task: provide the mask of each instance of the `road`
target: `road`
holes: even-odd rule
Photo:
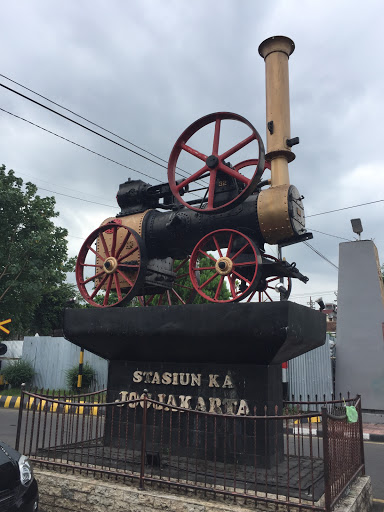
[[[375,500],[373,512],[384,512],[384,443],[365,441],[364,444],[365,450],[366,470],[366,474],[371,476],[373,488],[373,495]],[[18,410],[0,408],[0,439],[14,448],[15,443],[17,423],[18,414]]]

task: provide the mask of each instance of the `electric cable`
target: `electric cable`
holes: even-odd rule
[[[377,203],[384,202],[384,199],[379,199],[381,200],[377,200],[369,202],[359,204],[341,208],[333,210],[327,211],[309,215],[306,215],[306,218],[323,215],[325,214],[337,212],[362,206],[369,205]]]
[[[0,86],[41,107],[51,112],[92,133],[120,147],[157,165],[163,168],[167,169],[167,167],[139,153],[100,133],[88,127],[53,109],[13,89],[1,83],[0,82]]]
[[[325,256],[319,251],[316,249],[310,244],[306,241],[302,242],[318,255],[323,259],[333,266],[335,268],[338,270],[338,267]]]
[[[329,236],[335,238],[347,241],[354,241],[343,237],[342,237],[327,233],[317,230],[313,229],[308,227],[308,230],[312,232],[312,231],[318,233]]]
[[[130,170],[140,174],[148,178],[156,181],[162,184],[162,181],[156,178],[136,169],[121,163],[86,147],[65,137],[54,132],[20,116],[10,112],[0,107],[0,111],[2,111],[14,117],[19,119],[40,129],[72,144],[109,161]],[[194,192],[194,190],[190,190],[188,193],[197,197],[199,197]]]
[[[122,140],[152,156],[168,164],[167,160],[166,160],[132,142],[125,138],[120,136],[112,131],[94,122],[66,107],[33,90],[10,78],[0,73],[0,77],[2,77],[24,89],[27,90],[49,102],[85,121],[116,137],[121,140]],[[177,167],[177,168],[186,172],[186,171]]]
[[[168,166],[166,166],[133,150],[106,136],[88,127],[53,109],[5,85],[0,82],[0,86],[7,90],[14,93],[23,98],[51,112],[92,133],[130,152],[147,160],[148,161],[165,169],[168,170]],[[184,178],[188,177],[178,172],[174,172]],[[200,180],[197,178],[196,182]]]

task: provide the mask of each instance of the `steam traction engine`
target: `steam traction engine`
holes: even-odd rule
[[[83,298],[93,306],[102,307],[119,306],[135,298],[143,305],[193,302],[198,293],[204,300],[218,303],[236,301],[273,300],[273,290],[277,290],[282,299],[289,299],[293,277],[305,282],[309,279],[302,275],[294,265],[265,253],[264,244],[290,245],[313,237],[305,228],[305,218],[302,197],[296,188],[289,183],[288,163],[296,157],[290,148],[299,141],[290,137],[288,74],[288,59],[294,48],[293,41],[284,37],[275,37],[264,41],[258,50],[266,62],[267,114],[267,155],[260,135],[249,121],[240,115],[224,112],[210,114],[192,123],[177,140],[170,155],[168,167],[168,183],[151,185],[139,180],[130,180],[120,185],[117,198],[121,211],[116,217],[107,219],[87,238],[80,251],[76,269],[77,283]],[[234,145],[224,148],[221,139],[223,128],[232,124],[246,136]],[[187,155],[197,169],[189,173],[180,167],[180,161]],[[252,146],[258,146],[252,158],[233,163]],[[210,148],[204,152],[196,149],[202,145]],[[200,137],[211,128],[211,137]],[[228,293],[224,295],[224,282]]]

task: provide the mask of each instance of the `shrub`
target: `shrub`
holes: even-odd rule
[[[90,388],[95,378],[95,371],[89,363],[83,364],[82,379],[82,389],[86,388]],[[79,365],[76,365],[66,371],[66,380],[68,388],[72,390],[76,390],[77,388],[78,375]]]
[[[13,387],[20,387],[22,383],[30,383],[33,378],[35,374],[34,369],[32,365],[28,360],[24,360],[20,359],[20,360],[13,362],[9,363],[2,371],[5,380]]]

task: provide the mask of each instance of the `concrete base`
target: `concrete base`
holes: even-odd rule
[[[115,308],[67,309],[64,316],[64,334],[66,339],[100,356],[110,360],[204,363],[255,364],[263,365],[280,364],[324,344],[325,340],[326,320],[325,315],[306,307],[290,302],[273,302],[271,303],[241,303]]]
[[[218,495],[215,500],[210,500],[204,497],[203,491],[198,492],[196,496],[184,491],[179,495],[168,492],[163,488],[153,487],[149,490],[139,490],[135,487],[114,481],[113,482],[90,478],[79,474],[73,475],[35,468],[35,475],[38,482],[40,495],[40,502],[39,511],[44,512],[74,512],[87,510],[109,512],[134,512],[141,511],[152,512],[168,510],[175,512],[195,511],[202,512],[243,512],[248,510],[255,512],[265,512],[272,510],[279,512],[293,511],[298,500],[294,498],[290,498],[290,504],[285,503],[285,496],[279,496],[281,502],[277,505],[260,502],[255,504],[254,500],[241,500],[241,504],[237,504],[228,496],[225,501]],[[359,477],[349,489],[349,494],[335,507],[335,512],[369,512],[372,504],[372,493],[370,477]],[[324,506],[323,499],[314,505]],[[273,500],[277,495],[267,495]],[[260,497],[265,497],[265,493],[260,493]],[[307,504],[312,506],[312,501]],[[302,504],[307,503],[303,499]]]

